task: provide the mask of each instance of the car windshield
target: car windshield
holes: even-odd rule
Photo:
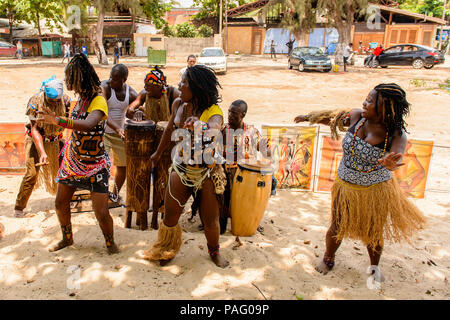
[[[223,50],[221,49],[205,49],[201,52],[200,56],[203,57],[219,57],[224,56]]]
[[[320,56],[324,54],[322,50],[320,48],[316,48],[312,47],[313,48],[302,48],[300,49],[300,53],[304,55],[316,56]]]

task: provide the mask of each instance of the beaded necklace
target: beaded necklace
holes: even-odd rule
[[[355,141],[357,134],[358,131],[366,121],[368,119],[364,119],[361,123],[356,129],[352,140],[352,157],[353,165],[359,172],[364,173],[369,173],[371,172],[380,166],[379,162],[375,167],[367,171],[361,170],[361,169],[357,167],[355,160],[355,154],[354,147]],[[384,145],[383,151],[381,157],[383,157],[385,153],[387,145],[388,137],[388,131],[386,131],[386,135]]]

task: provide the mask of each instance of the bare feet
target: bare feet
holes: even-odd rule
[[[117,245],[115,243],[111,246],[107,247],[107,250],[109,254],[116,254],[120,252],[120,251]]]
[[[73,244],[73,240],[61,240],[55,245],[49,248],[49,249],[50,252],[54,252],[60,250],[64,248],[72,245]]]
[[[333,268],[329,268],[322,260],[316,265],[315,270],[324,275],[325,275]]]
[[[17,218],[24,218],[25,216],[25,212],[24,214],[23,210],[14,210],[14,216]]]
[[[221,268],[227,268],[225,267],[229,266],[229,262],[223,258],[220,254],[221,253],[216,254],[218,255],[212,256],[211,257],[212,260],[216,265],[217,266]]]

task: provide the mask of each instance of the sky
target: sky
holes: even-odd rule
[[[193,5],[193,1],[191,0],[175,0],[180,3],[180,5],[176,7],[187,8],[188,8],[192,6]]]

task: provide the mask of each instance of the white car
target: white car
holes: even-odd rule
[[[203,49],[198,59],[197,65],[198,64],[204,65],[212,69],[217,73],[221,73],[225,74],[227,70],[227,55],[225,55],[223,50],[219,47],[209,47]]]

